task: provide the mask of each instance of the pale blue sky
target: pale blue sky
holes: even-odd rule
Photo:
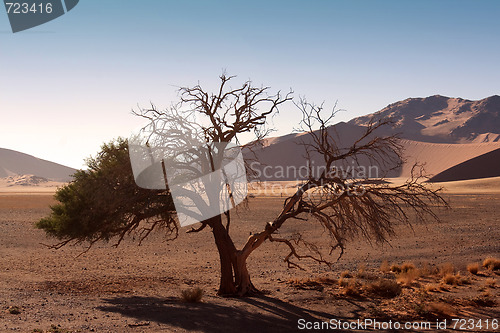
[[[271,86],[275,90],[295,90],[295,96],[304,95],[310,100],[331,105],[336,101],[347,111],[338,115],[337,121],[343,121],[378,110],[393,102],[410,97],[422,97],[436,94],[471,99],[480,99],[500,92],[500,1],[250,1],[82,0],[73,10],[56,20],[24,32],[12,34],[5,11],[0,8],[0,108],[1,116],[0,147],[13,149],[77,168],[83,167],[83,159],[96,153],[102,143],[118,136],[126,137],[142,123],[129,112],[138,105],[147,106],[150,101],[162,107],[176,100],[176,86],[193,85],[198,82],[212,88],[223,68],[243,80],[251,78],[255,83]],[[290,103],[273,122],[281,134],[287,134],[298,123],[299,115]]]

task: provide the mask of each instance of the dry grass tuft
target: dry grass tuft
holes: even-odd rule
[[[387,272],[391,271],[391,266],[389,264],[387,260],[384,260],[381,264],[379,270],[380,268],[380,271],[384,273],[389,273]]]
[[[395,264],[393,264],[392,266],[391,264],[390,271],[396,273],[400,273],[401,271],[401,267],[399,265]]]
[[[376,274],[364,271],[360,272],[359,271],[356,275],[356,278],[367,280],[375,280],[379,277]]]
[[[476,275],[478,274],[480,266],[479,263],[472,263],[468,265],[467,264],[467,269],[471,274]]]
[[[390,298],[396,297],[401,293],[402,289],[400,285],[396,281],[387,279],[380,279],[366,286],[366,290],[370,292],[379,296]]]
[[[351,279],[348,283],[344,288],[344,292],[343,290],[344,295],[353,297],[357,297],[361,295],[361,291],[359,283],[355,280],[357,279]]]
[[[377,276],[371,273],[366,270],[366,266],[364,264],[360,264],[358,267],[358,272],[356,273],[356,277],[362,279],[369,280],[373,280],[377,279]]]
[[[500,268],[500,259],[491,257],[487,258],[486,258],[483,263],[483,267],[484,267],[490,270],[499,270]]]
[[[406,262],[401,265],[401,272],[404,273],[414,270],[416,270],[416,266],[411,262]]]
[[[406,286],[411,286],[413,282],[415,282],[420,276],[420,271],[415,268],[411,269],[407,268],[404,272],[403,269],[400,274],[397,275],[397,281],[401,283]]]
[[[185,289],[181,291],[181,296],[183,301],[186,302],[191,303],[195,303],[200,302],[203,296],[204,292],[203,288],[196,287],[192,289]]]
[[[349,284],[349,280],[350,279],[341,277],[338,281],[338,285],[342,287],[344,287],[348,285]]]
[[[340,275],[341,278],[348,278],[352,277],[351,273],[347,270],[343,271]]]
[[[459,281],[459,277],[456,275],[451,273],[447,273],[447,274],[443,276],[442,281],[444,284],[451,285],[458,285]]]
[[[21,313],[21,311],[19,307],[17,306],[10,306],[8,307],[8,311],[11,315],[12,314],[16,315]]]

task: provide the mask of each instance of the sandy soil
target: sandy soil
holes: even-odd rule
[[[165,243],[160,233],[154,234],[140,246],[132,240],[127,240],[116,249],[109,244],[98,244],[81,256],[83,246],[70,246],[53,251],[40,243],[53,244],[55,240],[47,239],[42,231],[33,228],[33,223],[47,214],[53,199],[47,194],[0,194],[0,332],[20,331],[85,332],[288,332],[297,330],[298,320],[315,321],[338,319],[345,321],[374,317],[380,321],[428,321],[435,323],[435,319],[471,318],[477,320],[500,318],[498,273],[484,269],[477,276],[467,272],[466,265],[500,254],[498,219],[499,193],[466,194],[461,188],[458,194],[447,194],[453,209],[440,211],[441,223],[400,227],[389,245],[380,246],[360,240],[350,242],[345,254],[331,269],[304,262],[305,271],[287,268],[282,261],[288,249],[276,244],[266,243],[253,254],[248,263],[254,284],[263,291],[263,296],[238,299],[216,297],[218,261],[210,231],[186,235],[183,230],[176,241]],[[398,297],[387,298],[371,294],[366,287],[377,278],[395,279],[394,273],[381,273],[379,267],[383,260],[399,264],[409,261],[430,271],[444,263],[452,263],[469,283],[458,286],[448,285],[437,291],[425,290],[428,285],[438,286],[441,278],[430,273],[406,286]],[[251,232],[257,231],[280,210],[282,198],[250,198],[249,210],[240,210],[234,220],[232,232],[236,243],[241,245]],[[321,230],[299,221],[284,228],[283,235],[303,230],[312,239],[321,239]],[[193,304],[180,301],[181,289],[200,287],[206,290],[202,302]],[[358,295],[351,294],[335,280],[346,270],[356,277]]]

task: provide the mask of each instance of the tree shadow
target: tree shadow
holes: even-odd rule
[[[110,298],[102,300],[108,304],[98,307],[102,311],[116,313],[142,321],[154,322],[184,329],[190,331],[195,330],[209,333],[225,331],[236,332],[281,332],[304,331],[298,329],[298,319],[303,319],[307,322],[327,321],[332,318],[343,320],[348,318],[340,318],[334,314],[306,309],[268,296],[262,296],[249,298],[235,299],[238,304],[234,305],[225,305],[209,303],[184,303],[173,297],[167,298],[130,296]]]

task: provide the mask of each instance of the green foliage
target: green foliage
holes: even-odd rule
[[[108,144],[104,144],[101,151],[97,156],[86,161],[88,169],[76,171],[72,182],[58,190],[55,195],[55,199],[60,202],[51,207],[51,215],[36,222],[36,227],[45,230],[47,234],[64,241],[62,245],[72,240],[94,242],[98,240],[107,240],[117,235],[120,241],[126,234],[135,230],[145,232],[144,237],[148,235],[150,231],[157,227],[165,227],[168,233],[177,235],[177,226],[174,220],[175,212],[172,199],[168,191],[151,190],[139,188],[135,183],[129,158],[127,141],[123,139],[118,139]]]

